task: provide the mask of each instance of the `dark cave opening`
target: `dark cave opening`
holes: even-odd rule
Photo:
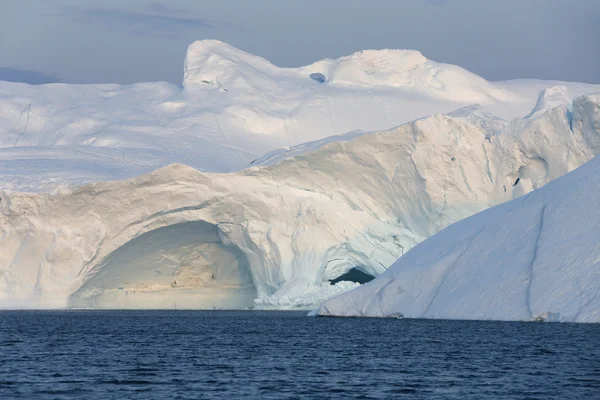
[[[334,285],[339,282],[343,281],[347,281],[362,284],[369,282],[375,278],[375,277],[362,271],[357,268],[353,268],[344,274],[334,279],[330,280],[330,284]]]

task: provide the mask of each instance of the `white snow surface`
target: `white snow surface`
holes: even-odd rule
[[[452,225],[416,246],[375,280],[325,302],[313,314],[325,316],[344,316],[393,317],[494,320],[584,322],[600,323],[600,157],[596,157],[578,169],[523,197],[487,210]]]
[[[572,104],[550,108],[535,117],[503,122],[474,106],[457,111],[453,116],[437,114],[384,131],[307,146],[286,157],[234,173],[206,173],[178,163],[141,176],[121,181],[100,182],[76,188],[60,187],[48,193],[0,192],[0,307],[197,308],[314,308],[324,300],[359,285],[345,280],[332,286],[329,281],[355,268],[377,277],[409,249],[449,225],[492,206],[522,196],[592,159],[600,150],[600,94],[577,97]],[[534,234],[541,215],[537,207],[529,217]],[[415,288],[439,281],[435,276],[424,275]],[[543,311],[560,312],[558,308],[539,309],[535,300],[531,302],[534,317]],[[579,280],[582,287],[592,281],[584,273]],[[482,288],[501,281],[482,280]],[[513,318],[530,318],[520,310]],[[489,315],[479,312],[471,316],[485,318]],[[531,255],[530,246],[519,250]],[[562,319],[573,315],[561,311]],[[510,230],[517,238],[522,232]],[[579,321],[590,314],[580,313]],[[437,308],[429,308],[430,317]]]
[[[391,128],[435,113],[446,113],[478,103],[481,115],[492,113],[498,117],[492,123],[496,128],[507,120],[524,116],[533,109],[540,90],[561,85],[561,96],[546,96],[553,101],[540,100],[535,112],[539,114],[547,105],[571,104],[573,98],[600,90],[600,85],[530,80],[490,82],[462,68],[429,60],[415,50],[365,50],[336,60],[328,59],[301,68],[280,68],[259,57],[244,52],[219,41],[203,40],[189,46],[185,62],[183,86],[164,83],[145,83],[130,85],[82,85],[54,84],[33,86],[0,81],[0,189],[38,192],[97,181],[131,178],[172,163],[182,163],[206,172],[230,172],[242,169],[267,153],[279,149],[280,156],[293,146],[351,132],[373,132]],[[321,84],[309,77],[316,72],[322,74],[326,81]]]

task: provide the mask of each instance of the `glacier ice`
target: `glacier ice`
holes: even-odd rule
[[[358,133],[343,138],[276,152],[252,167],[234,173],[208,173],[177,163],[138,177],[120,181],[99,182],[80,187],[61,187],[50,193],[0,192],[0,307],[221,308],[314,308],[324,300],[360,285],[349,281],[330,283],[354,268],[373,276],[382,275],[391,264],[417,244],[451,224],[480,211],[531,192],[592,159],[600,150],[600,94],[589,94],[531,117],[502,122],[476,107],[464,108],[451,115],[436,114],[389,130],[368,134]],[[461,235],[460,246],[446,250],[444,261],[463,251],[466,256],[469,241],[480,242],[472,235]],[[519,217],[533,234],[541,216],[536,207],[536,217]],[[531,313],[559,312],[562,319],[571,315],[555,308],[539,309],[534,300]],[[538,192],[510,204],[531,204]],[[382,277],[357,290],[380,284]],[[423,276],[423,282],[437,281],[434,276]],[[533,249],[528,245],[521,250],[531,256]],[[437,310],[433,305],[425,316],[433,316]],[[446,270],[439,266],[437,275]]]
[[[269,152],[356,131],[372,132],[387,129],[436,113],[446,113],[478,103],[480,108],[479,116],[492,113],[500,117],[490,122],[496,126],[506,120],[524,116],[535,106],[540,90],[561,85],[566,89],[559,99],[569,105],[578,96],[600,91],[600,85],[530,80],[489,82],[462,68],[429,60],[417,51],[399,50],[366,50],[335,60],[327,59],[299,68],[279,68],[264,59],[244,52],[219,41],[203,40],[190,45],[186,56],[182,86],[163,83],[143,83],[131,85],[79,85],[55,84],[36,86],[0,81],[0,189],[43,192],[62,185],[77,185],[98,181],[131,178],[173,163],[182,163],[206,172],[229,172],[243,169]],[[322,85],[310,78],[311,74],[322,74],[327,81]],[[550,100],[540,103],[540,107],[550,104]]]
[[[600,156],[568,174],[523,197],[487,210],[452,225],[416,246],[374,281],[325,302],[311,314],[326,316],[347,316],[394,317],[497,320],[584,322],[600,322],[600,205]]]
[[[312,308],[328,298],[358,286],[358,282],[337,279],[354,269],[375,277],[416,244],[450,224],[482,210],[527,193],[572,170],[599,153],[599,97],[600,85],[530,80],[489,82],[459,67],[431,61],[415,50],[365,50],[336,60],[326,59],[301,68],[280,68],[219,41],[206,40],[193,43],[186,54],[182,87],[161,82],[126,85],[27,85],[0,81],[0,298],[0,307],[221,308]]]

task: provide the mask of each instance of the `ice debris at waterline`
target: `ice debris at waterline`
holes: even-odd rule
[[[561,87],[551,96],[552,100],[539,102],[534,114],[542,113],[545,107],[571,103],[574,97],[600,91],[600,85],[532,80],[490,82],[460,67],[429,60],[416,50],[367,50],[334,60],[329,58],[301,68],[279,68],[262,58],[249,54],[219,41],[203,40],[190,45],[186,56],[182,86],[164,83],[76,85],[58,84],[36,86],[0,81],[0,189],[27,191],[48,191],[58,186],[135,177],[173,163],[182,163],[206,172],[230,172],[243,169],[268,152],[354,131],[381,131],[436,113],[446,113],[478,103],[480,108],[479,114],[491,113],[507,120],[525,116],[534,107],[539,92],[549,87]]]
[[[356,289],[342,294],[322,304],[313,314],[325,316],[365,316],[374,317],[399,316],[418,318],[582,322],[600,322],[600,185],[600,156],[572,172],[523,197],[487,210],[452,225],[416,246],[375,280]]]
[[[517,198],[576,168],[600,152],[600,95],[587,95],[528,118],[506,122],[472,107],[455,112],[452,116],[436,115],[386,131],[291,150],[258,161],[258,165],[236,173],[204,173],[178,163],[130,180],[93,183],[79,188],[66,188],[45,194],[0,192],[0,307],[195,308],[313,308],[334,295],[360,285],[354,280],[335,281],[354,268],[376,277],[413,246],[452,223],[500,203]],[[498,282],[484,281],[478,287],[488,291]],[[439,279],[434,275],[422,277],[424,285]],[[453,303],[459,309],[471,310],[463,303]],[[532,301],[532,316],[540,312]],[[471,317],[485,318],[489,315],[470,313]],[[582,287],[593,281],[581,278]],[[502,307],[501,298],[494,305]]]

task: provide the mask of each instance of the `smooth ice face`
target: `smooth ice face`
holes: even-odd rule
[[[314,308],[323,301],[360,284],[348,280],[330,284],[354,268],[376,277],[414,246],[451,224],[494,205],[518,198],[580,166],[600,152],[599,95],[589,95],[576,99],[572,105],[548,109],[542,116],[505,122],[503,129],[495,118],[490,119],[476,107],[461,110],[454,116],[435,115],[390,130],[308,145],[273,154],[253,167],[233,174],[207,174],[178,163],[130,180],[103,182],[48,194],[0,192],[0,306],[63,307],[74,301],[97,301],[133,301],[122,296],[120,287],[134,289],[136,308],[148,304],[173,308],[173,303],[159,299],[165,292],[184,299],[189,290],[170,286],[173,276],[184,276],[199,283],[206,266],[216,278],[215,266],[201,264],[200,253],[241,274],[246,261],[255,288],[254,308]],[[181,233],[185,223],[199,223],[192,234],[168,235],[169,228]],[[246,305],[242,292],[228,291],[233,301]],[[148,252],[147,263],[138,263],[132,255]],[[205,293],[206,286],[224,288],[218,277],[214,282],[196,289]],[[447,253],[450,258],[467,245],[468,240]],[[245,256],[244,262],[230,263],[231,254]],[[149,295],[140,288],[154,285],[160,289]],[[221,307],[198,297],[200,306]],[[250,289],[250,282],[240,280],[234,285]],[[540,220],[522,217],[533,226]],[[209,241],[208,227],[215,230]],[[436,273],[422,280],[436,279]],[[189,235],[198,238],[188,243]]]
[[[279,68],[262,58],[247,53],[219,41],[203,40],[190,45],[186,56],[182,86],[163,83],[143,83],[131,85],[79,85],[57,84],[35,86],[0,81],[0,189],[37,192],[51,191],[57,187],[78,185],[99,181],[131,178],[173,163],[182,163],[206,172],[232,172],[254,165],[268,152],[286,152],[292,147],[352,132],[371,132],[384,130],[436,113],[446,113],[478,103],[479,111],[469,110],[469,119],[490,124],[489,132],[497,131],[508,120],[522,117],[533,109],[540,91],[549,88],[532,114],[539,116],[547,109],[562,104],[569,105],[576,96],[600,91],[600,85],[529,80],[489,82],[462,68],[429,60],[416,50],[367,50],[334,60],[327,59],[299,68]],[[490,113],[496,115],[496,119],[488,119]]]
[[[205,309],[209,308],[238,309],[251,308],[256,297],[256,291],[246,258],[238,249],[223,244],[216,226],[202,221],[195,221],[171,225],[145,233],[131,240],[107,256],[90,272],[91,278],[75,293],[70,297],[69,306],[79,308],[144,308],[157,309],[168,308]]]
[[[325,302],[313,314],[317,315],[427,318],[583,322],[600,322],[600,201],[600,157],[596,158],[569,174],[552,182],[522,198],[492,208],[452,225],[418,245],[401,258],[382,275],[370,283]]]

